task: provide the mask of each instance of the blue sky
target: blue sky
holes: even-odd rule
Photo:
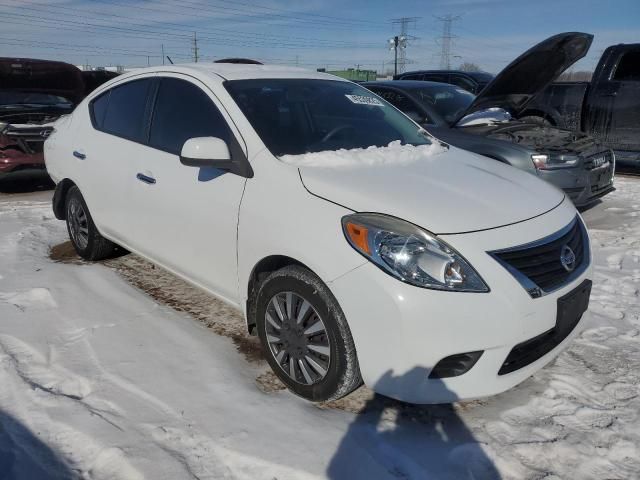
[[[192,57],[191,41],[194,31],[198,36],[201,62],[228,56],[250,57],[273,63],[296,64],[310,68],[325,67],[332,69],[357,66],[379,70],[392,67],[393,54],[387,47],[387,40],[399,31],[391,20],[402,16],[419,17],[411,26],[409,33],[417,37],[407,46],[406,55],[412,62],[406,69],[439,67],[440,46],[436,37],[442,33],[442,24],[437,18],[449,13],[459,17],[453,24],[452,64],[456,66],[463,61],[473,62],[490,72],[497,72],[524,50],[550,35],[564,31],[583,31],[595,34],[595,40],[588,56],[577,65],[576,69],[592,70],[605,46],[617,43],[640,42],[640,0],[405,0],[342,0],[241,0],[237,2],[214,0],[0,0],[0,16],[3,20],[0,35],[0,56],[16,56],[63,60],[75,64],[140,66],[161,63],[162,48],[176,63],[190,61]]]

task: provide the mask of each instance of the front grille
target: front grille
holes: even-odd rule
[[[489,253],[495,258],[519,281],[532,297],[536,298],[563,286],[584,271],[588,263],[588,243],[586,230],[577,216],[568,226],[555,234],[535,242],[518,247]],[[570,258],[570,253],[567,246],[573,254],[575,259],[573,263],[569,262]]]
[[[608,163],[613,164],[614,157],[612,151],[608,150],[608,151],[598,153],[587,158],[584,162],[584,168],[587,170],[592,170],[596,168],[600,167]]]

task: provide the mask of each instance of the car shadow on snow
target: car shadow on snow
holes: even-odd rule
[[[55,187],[55,185],[45,170],[25,170],[7,174],[7,175],[0,177],[0,193],[6,193],[10,194],[19,193],[25,193],[38,191],[51,190]]]
[[[349,427],[327,469],[327,475],[331,480],[390,479],[421,479],[428,478],[470,480],[495,480],[501,478],[499,472],[478,441],[456,412],[455,404],[429,405],[412,405],[387,398],[380,395],[374,395]],[[378,384],[399,383],[410,387],[423,381],[429,375],[425,368],[416,367],[404,375],[394,376],[390,370],[379,380]],[[443,382],[437,380],[432,389],[446,395],[452,395]]]
[[[0,478],[4,480],[67,480],[79,478],[78,472],[74,472],[66,463],[61,456],[43,442],[23,424],[7,413],[0,410]]]

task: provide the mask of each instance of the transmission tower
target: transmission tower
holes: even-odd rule
[[[416,26],[416,23],[421,17],[402,17],[400,18],[392,19],[392,25],[398,25],[401,33],[393,39],[399,39],[394,42],[394,46],[397,54],[397,73],[401,73],[405,71],[406,65],[412,62],[406,58],[406,48],[410,41],[418,39],[415,36],[409,35],[409,29]]]
[[[443,30],[442,36],[439,37],[441,47],[440,62],[440,68],[449,70],[451,67],[452,46],[453,40],[456,36],[452,34],[452,23],[460,18],[460,16],[455,16],[448,14],[441,17],[436,17],[437,20],[443,22]]]

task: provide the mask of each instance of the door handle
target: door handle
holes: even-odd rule
[[[142,173],[138,173],[136,176],[137,179],[145,183],[150,184],[152,185],[156,183],[156,179],[152,177],[146,175]]]
[[[87,159],[86,158],[86,154],[81,150],[74,150],[73,152],[73,156],[81,160]]]

